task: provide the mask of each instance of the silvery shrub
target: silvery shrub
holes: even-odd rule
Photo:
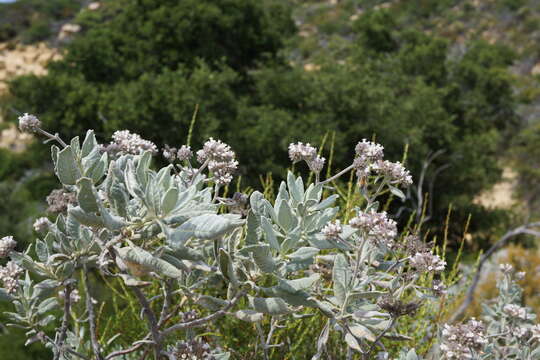
[[[21,130],[43,135],[58,144],[51,147],[54,170],[62,186],[48,197],[49,210],[58,214],[53,222],[41,217],[33,226],[40,236],[24,253],[16,251],[16,241],[8,235],[0,241],[0,255],[11,259],[0,271],[4,287],[0,292],[0,297],[13,305],[13,311],[6,313],[12,325],[26,329],[27,343],[40,342],[50,348],[55,359],[114,359],[149,351],[155,359],[228,359],[230,354],[196,336],[207,325],[229,315],[254,324],[258,332],[247,340],[257,344],[261,357],[268,359],[271,348],[285,345],[273,343],[272,335],[288,321],[302,319],[319,310],[326,319],[318,339],[314,339],[313,360],[322,358],[331,332],[338,332],[348,348],[348,357],[389,358],[382,342],[408,340],[407,334],[396,333],[397,324],[403,316],[413,316],[423,302],[431,301],[444,290],[440,282],[434,279],[432,287],[420,286],[419,279],[428,273],[431,278],[444,270],[445,262],[415,234],[400,235],[396,223],[378,201],[382,196],[405,197],[400,189],[413,183],[410,174],[400,163],[383,160],[383,146],[366,140],[358,143],[350,166],[324,180],[320,178],[326,161],[311,144],[296,143],[289,146],[289,156],[294,163],[305,163],[314,176],[312,184],[289,171],[274,200],[257,191],[225,197],[224,190],[231,182],[238,163],[231,148],[219,140],[209,139],[197,153],[185,145],[177,149],[166,146],[162,153],[171,163],[160,169],[151,168],[152,157],[158,153],[156,145],[128,131],[116,131],[110,144],[98,144],[93,131],[88,131],[82,142],[77,136],[67,144],[57,135],[43,130],[36,116],[25,114],[19,119]],[[121,279],[137,299],[148,333],[138,339],[129,339],[131,346],[122,349],[114,345],[115,336],[105,342],[100,339],[95,307],[103,300],[88,287],[88,273],[94,271],[105,277]],[[355,172],[356,186],[362,198],[351,211],[340,213],[334,181],[350,171]],[[200,312],[177,307],[181,297],[208,309]],[[76,320],[69,314],[76,301],[85,304],[84,317]],[[404,349],[399,359],[419,359],[414,351]],[[157,284],[161,290],[157,295],[148,290]]]

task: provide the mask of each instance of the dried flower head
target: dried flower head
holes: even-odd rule
[[[168,161],[172,163],[173,162],[177,159],[177,149],[168,145],[167,146],[166,144],[162,150],[162,154],[164,158]]]
[[[485,332],[484,326],[482,322],[473,318],[464,324],[453,325],[445,324],[442,333],[442,342],[440,347],[443,352],[444,359],[474,359],[474,352],[481,352],[488,341]]]
[[[9,261],[5,266],[0,267],[0,279],[3,283],[4,287],[9,294],[14,294],[18,287],[18,280],[24,271],[24,270],[13,261]]]
[[[413,302],[405,303],[398,299],[396,299],[390,296],[384,296],[378,300],[377,305],[383,310],[387,311],[391,316],[395,318],[406,315],[414,315],[421,306],[421,302]]]
[[[422,253],[431,251],[433,246],[430,244],[426,243],[420,239],[417,235],[407,235],[402,243],[398,244],[399,248],[407,252],[408,255],[413,256],[417,253],[421,252]]]
[[[49,229],[52,224],[50,220],[46,217],[40,217],[33,223],[33,227],[36,232],[43,233],[49,230]]]
[[[4,258],[8,256],[11,251],[15,249],[17,243],[14,239],[13,236],[6,236],[0,239],[0,258]]]
[[[419,271],[424,272],[440,272],[445,270],[446,262],[437,255],[427,252],[418,252],[412,257],[410,261],[411,265]]]
[[[340,220],[337,220],[333,222],[330,222],[325,226],[322,228],[321,232],[325,237],[326,238],[330,240],[339,240],[343,231],[343,228],[341,224]]]
[[[75,193],[69,192],[63,189],[55,189],[47,196],[46,200],[49,206],[48,205],[47,211],[54,214],[63,213],[67,211],[69,205],[73,205],[77,204],[77,199]]]
[[[431,289],[434,295],[437,296],[442,296],[446,291],[446,287],[442,281],[438,280],[433,280]]]
[[[19,129],[23,132],[29,133],[33,133],[37,131],[37,130],[41,125],[41,121],[35,116],[31,114],[25,113],[23,115],[18,118],[19,124]]]
[[[372,239],[379,243],[382,243],[389,248],[391,248],[395,245],[393,240],[397,235],[397,225],[395,221],[388,218],[386,212],[379,213],[372,210],[369,212],[364,212],[360,211],[358,215],[349,221],[349,225],[363,231]]]
[[[120,130],[114,132],[112,136],[113,140],[109,145],[105,146],[102,150],[113,156],[123,155],[127,154],[138,155],[146,151],[150,151],[154,154],[158,153],[158,148],[153,142],[144,139],[139,135],[135,133],[132,133],[128,130]]]

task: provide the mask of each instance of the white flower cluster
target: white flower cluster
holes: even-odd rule
[[[440,347],[443,352],[444,359],[454,359],[458,360],[475,358],[473,352],[482,352],[482,350],[488,341],[485,332],[484,326],[482,322],[473,318],[464,324],[451,325],[445,324],[442,333],[443,338]]]
[[[372,171],[373,171],[380,175],[387,177],[391,184],[398,185],[408,186],[412,184],[412,178],[409,171],[405,169],[400,162],[391,162],[383,159],[384,153],[384,149],[382,145],[364,139],[355,146],[356,155],[353,164],[357,174],[360,179],[370,175]]]
[[[81,299],[81,297],[78,290],[77,289],[73,289],[70,293],[70,302],[72,303],[76,303],[80,301]],[[58,292],[59,297],[63,300],[65,300],[65,290],[63,290]]]
[[[19,127],[19,129],[23,132],[31,133],[36,132],[36,131],[41,125],[41,121],[35,116],[31,114],[25,113],[22,116],[18,117]]]
[[[112,136],[113,141],[109,145],[105,146],[102,150],[112,155],[121,155],[128,154],[137,155],[141,154],[145,151],[151,151],[154,155],[158,151],[157,147],[153,142],[144,139],[139,135],[135,133],[132,133],[128,130],[120,130],[114,132]]]
[[[288,149],[290,159],[294,163],[301,161],[305,161],[312,172],[320,173],[324,166],[326,159],[322,157],[317,154],[317,149],[309,144],[310,143],[304,144],[301,142],[295,143],[297,144],[291,143]]]
[[[43,233],[47,231],[50,227],[52,224],[50,220],[46,217],[40,217],[33,223],[33,227],[36,232]]]
[[[231,150],[230,146],[220,141],[211,138],[204,144],[203,149],[197,151],[197,160],[201,163],[208,162],[208,167],[212,174],[217,185],[227,185],[231,182],[233,178],[232,174],[237,170],[238,165],[238,161],[235,160],[235,153]]]
[[[386,212],[379,213],[372,210],[369,212],[364,212],[360,211],[358,215],[350,220],[349,223],[352,227],[359,229],[366,232],[368,236],[385,244],[388,248],[392,248],[394,245],[393,239],[397,236],[397,225],[395,221],[391,219],[389,219]]]
[[[388,178],[392,184],[400,185],[405,186],[410,186],[412,183],[412,177],[409,171],[405,169],[403,165],[399,162],[391,162],[387,160],[381,161],[376,162],[373,168],[377,173],[384,176]]]
[[[17,243],[12,236],[6,236],[0,239],[0,258],[4,258],[8,256],[11,251],[15,249]]]
[[[503,312],[507,314],[508,316],[519,319],[526,320],[527,320],[527,309],[518,305],[514,304],[506,304],[503,308]]]
[[[192,340],[186,341],[181,341],[177,342],[175,347],[172,353],[176,359],[181,360],[215,360],[216,358],[212,353],[211,346],[205,341],[201,339],[196,339]]]
[[[25,271],[13,261],[9,261],[5,266],[0,267],[0,279],[3,283],[4,287],[9,294],[13,294],[16,292],[18,285],[18,280],[22,273]]]
[[[411,265],[419,271],[424,272],[440,272],[445,270],[446,262],[437,255],[433,254],[430,252],[418,252],[412,257],[410,261]]]
[[[325,226],[322,228],[321,232],[325,237],[326,238],[330,240],[339,240],[343,231],[343,228],[340,221],[338,220],[337,220],[333,222],[330,222]]]

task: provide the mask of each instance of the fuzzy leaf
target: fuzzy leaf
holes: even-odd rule
[[[98,211],[98,206],[96,197],[98,196],[93,187],[93,183],[91,179],[86,177],[78,179],[77,184],[78,188],[77,195],[77,199],[80,206],[85,212],[93,213]]]
[[[290,313],[291,311],[287,305],[282,299],[278,298],[268,298],[250,297],[249,301],[252,308],[259,312],[272,315],[277,315]]]
[[[177,268],[168,262],[154,256],[141,248],[134,246],[127,246],[129,247],[124,247],[117,250],[121,259],[130,263],[139,265],[143,271],[154,272],[158,274],[173,278],[179,278],[183,273]]]
[[[265,235],[266,233],[266,238],[270,246],[274,249],[278,251],[280,250],[280,246],[273,228],[269,220],[265,217],[261,217],[261,227],[263,228]]]
[[[255,322],[262,321],[264,318],[264,314],[253,310],[240,310],[234,313],[235,317],[241,320],[249,322]]]
[[[77,164],[76,158],[71,146],[67,146],[58,153],[58,156],[55,170],[58,177],[61,183],[65,185],[75,185],[77,181],[81,175],[79,170]]]

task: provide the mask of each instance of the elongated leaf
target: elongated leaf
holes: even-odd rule
[[[273,228],[269,220],[265,217],[261,217],[261,226],[266,236],[266,238],[270,246],[274,249],[278,251],[280,250],[280,246]]]
[[[135,246],[127,246],[129,247],[124,247],[117,250],[120,257],[125,262],[133,263],[141,266],[143,270],[154,272],[158,274],[173,278],[177,278],[181,276],[183,272],[168,262],[154,256],[145,250]]]
[[[182,245],[187,240],[192,237],[205,240],[211,240],[219,238],[233,229],[243,224],[244,221],[237,217],[212,214],[204,214],[190,219],[175,229],[174,228],[167,237],[167,242],[172,246]]]
[[[341,305],[345,300],[349,283],[350,277],[351,276],[349,267],[344,255],[340,254],[335,256],[333,271],[333,284],[334,294]]]
[[[246,245],[253,245],[259,242],[261,236],[259,227],[260,223],[256,215],[250,210],[247,217],[247,224],[245,241]]]
[[[290,195],[297,203],[299,203],[303,201],[304,196],[303,192],[298,185],[297,181],[293,173],[289,171],[287,175],[287,183]]]

